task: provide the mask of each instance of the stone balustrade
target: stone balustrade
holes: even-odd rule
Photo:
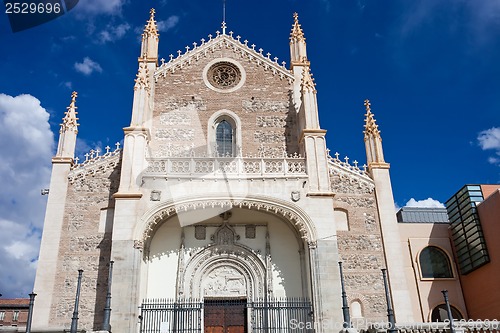
[[[202,176],[204,175],[216,178],[243,178],[247,179],[254,178],[281,178],[302,176],[306,176],[306,163],[304,158],[300,157],[278,158],[238,157],[172,157],[168,158],[151,158],[147,160],[149,164],[143,176],[167,176],[183,177]]]

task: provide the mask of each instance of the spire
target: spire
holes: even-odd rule
[[[150,12],[150,17],[144,29],[143,36],[153,36],[157,37],[159,36],[156,22],[154,18],[155,13],[155,9],[151,7]]]
[[[57,152],[56,157],[57,160],[72,161],[74,157],[74,153],[76,144],[76,138],[78,131],[78,119],[76,116],[78,112],[75,110],[77,109],[76,104],[77,93],[78,92],[74,91],[71,96],[71,101],[63,118],[60,129],[60,133]]]
[[[307,59],[306,44],[304,34],[298,20],[298,13],[293,13],[294,21],[290,36],[290,46],[291,66],[292,68],[297,65],[302,66],[310,64]]]
[[[382,140],[379,129],[373,114],[370,107],[371,106],[370,102],[367,98],[364,103],[366,109],[364,131],[364,138],[367,157],[367,161],[369,168],[388,168],[389,164],[385,162],[383,153],[382,144]]]
[[[154,17],[155,13],[155,9],[153,7],[150,11],[150,17],[145,26],[142,36],[141,55],[140,53],[139,61],[145,60],[153,62],[157,62],[158,58],[158,46],[159,36],[157,24]]]
[[[369,139],[371,135],[372,136],[381,140],[380,131],[377,124],[373,114],[370,107],[371,106],[370,102],[367,98],[364,102],[364,104],[366,109],[364,131],[364,139],[365,141]]]
[[[61,134],[67,131],[72,131],[76,133],[74,134],[78,133],[78,128],[79,124],[77,123],[78,119],[76,116],[78,112],[76,110],[77,108],[75,104],[76,103],[76,99],[78,95],[76,91],[74,91],[71,96],[71,101],[69,106],[68,106],[60,128],[60,132]]]
[[[304,33],[303,32],[298,20],[298,14],[296,11],[293,15],[294,19],[294,23],[292,27],[292,30],[290,35],[290,39],[291,43],[293,41],[297,42],[298,41],[305,41]]]

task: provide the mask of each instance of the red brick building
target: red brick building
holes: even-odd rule
[[[23,329],[18,331],[24,331],[26,325],[28,317],[29,303],[29,298],[19,298],[15,299],[0,299],[0,327],[16,327]]]

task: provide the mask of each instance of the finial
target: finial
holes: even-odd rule
[[[303,32],[298,20],[298,14],[296,11],[293,15],[294,19],[294,23],[292,27],[292,30],[290,35],[290,39],[291,43],[293,41],[297,42],[298,41],[305,41],[304,33]]]
[[[70,107],[75,107],[76,99],[78,95],[79,94],[75,91],[73,91],[71,97],[72,99],[71,100]]]
[[[364,136],[366,141],[370,136],[373,136],[380,139],[381,139],[380,132],[377,125],[375,120],[374,115],[371,111],[371,104],[370,102],[367,98],[364,102],[364,104],[366,109],[364,131]]]
[[[370,106],[371,106],[370,102],[367,98],[364,102],[365,107],[367,112],[371,112]]]
[[[153,36],[157,37],[159,36],[157,27],[156,22],[154,17],[155,13],[155,9],[153,8],[151,8],[150,13],[150,17],[144,29],[143,38],[147,37],[148,36]]]
[[[77,109],[76,104],[76,99],[78,95],[77,91],[73,91],[71,96],[71,100],[70,104],[67,108],[67,110],[63,119],[63,123],[61,124],[60,133],[70,130],[75,131],[73,132],[78,133],[78,128],[79,124],[77,122],[78,118],[76,116],[78,112],[75,110]]]

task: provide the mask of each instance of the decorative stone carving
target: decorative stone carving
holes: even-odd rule
[[[211,238],[214,243],[218,245],[231,245],[235,243],[236,241],[240,239],[240,236],[236,234],[233,228],[226,222],[224,222],[217,230],[213,236]]]
[[[254,225],[246,225],[245,230],[245,237],[249,239],[255,239],[256,237],[256,226]]]
[[[254,64],[260,67],[281,79],[287,79],[290,85],[294,78],[292,73],[285,66],[285,62],[278,64],[278,58],[271,59],[270,52],[263,56],[263,50],[260,48],[258,53],[253,44],[251,49],[246,43],[244,44],[238,39],[233,38],[230,34],[221,34],[214,38],[210,35],[208,41],[202,40],[201,44],[191,49],[187,47],[184,56],[180,50],[176,58],[172,55],[167,63],[163,63],[155,72],[155,80],[158,81],[160,77],[165,77],[169,74],[173,74],[178,71],[190,66],[192,64],[201,60],[202,61],[208,57],[213,57],[214,52],[222,50],[233,50],[233,56]]]
[[[222,266],[215,269],[206,276],[204,280],[204,292],[205,296],[244,296],[247,294],[247,290],[245,278],[242,273],[237,270],[233,267]]]
[[[150,93],[149,80],[149,71],[147,67],[147,63],[142,61],[139,65],[138,73],[136,75],[134,90],[143,89],[145,89],[148,93],[149,94]]]
[[[144,242],[141,240],[134,240],[134,244],[133,245],[134,249],[138,249],[138,250],[142,251],[144,247]]]
[[[234,87],[238,84],[241,79],[241,73],[238,67],[230,62],[222,61],[214,64],[208,69],[207,78],[210,84],[215,87],[221,89],[228,89]]]
[[[184,212],[199,209],[220,207],[222,209],[227,210],[233,207],[259,210],[270,212],[284,217],[294,225],[301,237],[308,241],[312,241],[312,237],[311,232],[313,227],[305,222],[303,218],[296,212],[286,206],[286,202],[282,205],[260,201],[261,200],[248,198],[242,199],[235,198],[231,199],[214,199],[206,198],[201,200],[193,200],[185,203],[181,202],[172,203],[160,210],[149,219],[143,231],[143,239],[146,241],[150,239],[156,226],[165,219],[180,212]]]
[[[300,191],[292,191],[291,194],[291,200],[294,202],[296,202],[300,200]]]
[[[281,101],[267,101],[247,100],[243,100],[242,103],[243,110],[247,112],[276,112],[287,113],[289,110],[289,103]]]
[[[207,227],[199,225],[201,226],[195,226],[195,239],[200,240],[205,240],[206,238],[206,228]]]
[[[161,199],[161,191],[157,190],[153,190],[151,193],[150,197],[150,201],[160,201]]]
[[[75,165],[70,172],[68,176],[68,179],[71,184],[75,184],[75,186],[82,186],[87,176],[94,176],[97,174],[103,174],[109,171],[119,167],[121,160],[120,149],[108,155],[102,155],[97,159],[92,160],[81,164]]]
[[[249,248],[242,245],[213,245],[200,249],[197,253],[193,254],[187,263],[185,270],[182,289],[184,292],[183,297],[194,298],[200,298],[204,295],[217,296],[221,294],[224,296],[247,296],[250,300],[256,297],[261,298],[265,296],[265,269],[263,261]]]
[[[259,127],[268,127],[281,128],[286,126],[287,124],[287,116],[257,116],[256,119],[256,125]]]

